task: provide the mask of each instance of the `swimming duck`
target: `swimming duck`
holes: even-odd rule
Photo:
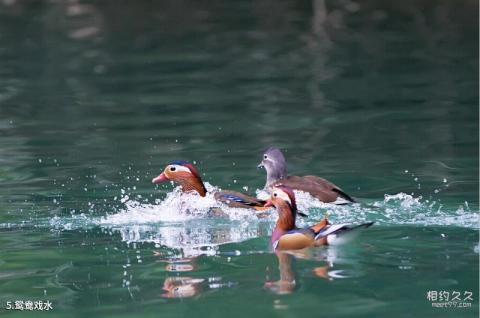
[[[354,226],[346,224],[338,224],[334,225],[330,224],[326,217],[318,223],[312,226],[305,228],[297,228],[295,223],[297,213],[298,213],[295,199],[295,195],[292,189],[283,185],[277,185],[272,188],[272,193],[270,198],[266,203],[264,207],[275,206],[279,217],[271,237],[271,243],[274,250],[295,250],[313,246],[327,245],[342,242],[341,237],[345,234],[361,228],[367,228],[375,222],[369,222]]]
[[[346,204],[356,202],[353,198],[347,194],[340,188],[327,180],[317,176],[310,175],[299,177],[301,176],[289,176],[287,173],[287,165],[286,160],[282,152],[278,148],[272,147],[267,149],[263,155],[263,159],[257,168],[265,168],[267,174],[267,178],[265,188],[269,190],[277,184],[282,184],[296,190],[307,192],[319,200],[326,203]]]
[[[201,197],[205,197],[207,193],[206,189],[198,171],[194,165],[186,161],[174,161],[167,165],[161,174],[151,180],[155,184],[170,180],[179,184],[184,192],[197,192]],[[267,202],[236,191],[219,191],[214,193],[214,198],[218,201],[223,203],[231,207],[246,208],[262,211],[268,209],[263,205]]]

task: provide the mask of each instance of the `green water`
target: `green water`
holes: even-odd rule
[[[318,1],[237,1],[103,2],[3,1],[0,6],[0,312],[7,317],[226,317],[353,317],[477,317],[479,313],[478,160],[478,1],[406,1],[325,2]],[[194,160],[209,188],[233,189],[254,194],[265,185],[265,172],[256,169],[265,148],[272,145],[284,148],[291,174],[318,174],[336,183],[364,204],[338,207],[318,203],[305,196],[299,197],[299,206],[311,216],[301,224],[313,223],[328,211],[333,222],[377,221],[375,225],[348,245],[311,250],[301,255],[274,255],[269,248],[269,237],[276,215],[260,220],[243,211],[225,209],[230,219],[211,218],[206,215],[214,200],[181,194],[170,184],[155,186],[149,181],[172,159]],[[468,308],[435,308],[427,297],[427,291],[460,292],[462,301],[471,292]],[[51,301],[52,311],[7,310],[8,301]],[[279,276],[295,279],[295,286],[282,287],[290,293],[279,294]]]

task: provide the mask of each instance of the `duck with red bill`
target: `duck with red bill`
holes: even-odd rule
[[[164,168],[163,172],[156,177],[152,179],[152,183],[156,184],[167,181],[172,181],[180,185],[180,186],[184,192],[196,192],[202,197],[206,197],[207,190],[198,171],[194,165],[186,161],[173,161]],[[230,207],[251,209],[257,211],[263,211],[269,208],[264,206],[266,201],[235,191],[218,191],[214,193],[214,198],[218,201],[227,205]]]
[[[265,206],[274,206],[278,214],[278,219],[271,236],[271,242],[273,250],[294,250],[303,249],[308,247],[335,244],[345,242],[347,237],[351,238],[351,234],[357,233],[361,229],[369,228],[375,222],[368,222],[357,225],[341,224],[337,224],[333,225],[325,218],[312,226],[305,228],[298,228],[296,225],[296,217],[298,213],[296,204],[295,195],[292,189],[283,185],[278,185],[272,188],[272,193],[270,199],[266,202]]]

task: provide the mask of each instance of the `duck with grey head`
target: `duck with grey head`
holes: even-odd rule
[[[311,175],[303,176],[289,176],[287,172],[287,162],[281,150],[274,147],[270,147],[264,152],[262,161],[258,166],[258,168],[265,168],[267,175],[265,188],[269,191],[273,187],[279,184],[285,185],[292,189],[306,192],[321,201],[326,203],[345,204],[356,202],[351,196],[347,194],[339,187],[327,180],[320,177]]]

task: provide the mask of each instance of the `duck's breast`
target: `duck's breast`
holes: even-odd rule
[[[276,246],[276,250],[296,250],[305,248],[311,246],[314,242],[314,238],[310,235],[308,235],[302,232],[291,232],[281,236],[278,240],[278,242]]]

